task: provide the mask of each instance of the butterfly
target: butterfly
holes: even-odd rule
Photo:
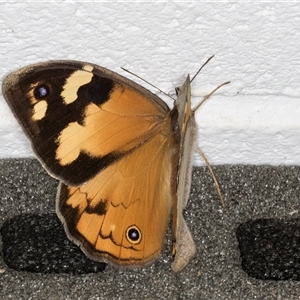
[[[188,75],[182,86],[176,89],[177,97],[173,109],[169,108],[163,100],[140,85],[114,72],[94,64],[77,61],[48,61],[27,66],[8,75],[4,80],[2,88],[5,98],[27,136],[38,159],[51,176],[59,180],[56,203],[56,211],[64,226],[68,238],[78,245],[89,258],[122,266],[138,266],[147,264],[155,260],[161,252],[170,214],[172,214],[173,250],[172,269],[177,272],[183,269],[196,252],[196,247],[182,213],[189,196],[191,182],[192,156],[195,142],[196,130],[194,111],[191,107],[191,81]]]

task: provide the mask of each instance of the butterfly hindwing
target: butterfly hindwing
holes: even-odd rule
[[[85,184],[79,187],[67,186],[61,183],[57,201],[57,210],[58,214],[65,224],[68,235],[76,244],[83,245],[84,252],[91,258],[101,260],[105,258],[118,264],[129,265],[144,264],[153,260],[160,254],[168,222],[168,218],[174,197],[174,192],[171,187],[174,173],[171,166],[176,166],[177,151],[178,147],[170,137],[171,127],[166,132],[157,134],[142,145],[102,171]]]

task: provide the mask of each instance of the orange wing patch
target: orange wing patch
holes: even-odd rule
[[[115,151],[122,153],[127,152],[155,134],[165,124],[166,112],[160,112],[155,105],[146,98],[129,88],[123,88],[120,84],[116,84],[116,88],[112,90],[108,101],[100,105],[92,103],[88,105],[83,113],[84,117],[83,122],[71,122],[60,134],[57,140],[58,147],[56,151],[56,159],[64,166],[69,164],[76,160],[81,152],[86,153],[92,157],[102,157]]]

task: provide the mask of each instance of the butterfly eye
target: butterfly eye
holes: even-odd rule
[[[141,234],[139,229],[135,226],[131,226],[127,228],[126,233],[126,237],[129,242],[133,244],[137,244],[140,243],[141,239]]]
[[[47,98],[45,97],[49,96],[50,92],[50,87],[48,85],[44,84],[41,84],[34,88],[34,94],[35,98],[39,100],[42,99]]]

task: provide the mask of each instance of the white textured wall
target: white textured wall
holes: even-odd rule
[[[198,143],[213,164],[300,164],[300,4],[294,3],[124,3],[63,3],[27,3],[18,3],[0,3],[0,81],[10,72],[31,63],[53,59],[73,59],[93,62],[123,74],[121,66],[128,68],[165,91],[173,93],[174,87],[182,83],[187,73],[194,74],[204,61],[212,54],[217,55],[193,83],[193,94],[195,103],[200,100],[200,96],[214,88],[218,84],[228,80],[233,82],[221,90],[196,113],[199,132]],[[1,95],[0,100],[0,157],[16,157],[33,156],[28,143]],[[169,99],[168,104],[173,105]],[[196,159],[198,165],[200,160]]]

